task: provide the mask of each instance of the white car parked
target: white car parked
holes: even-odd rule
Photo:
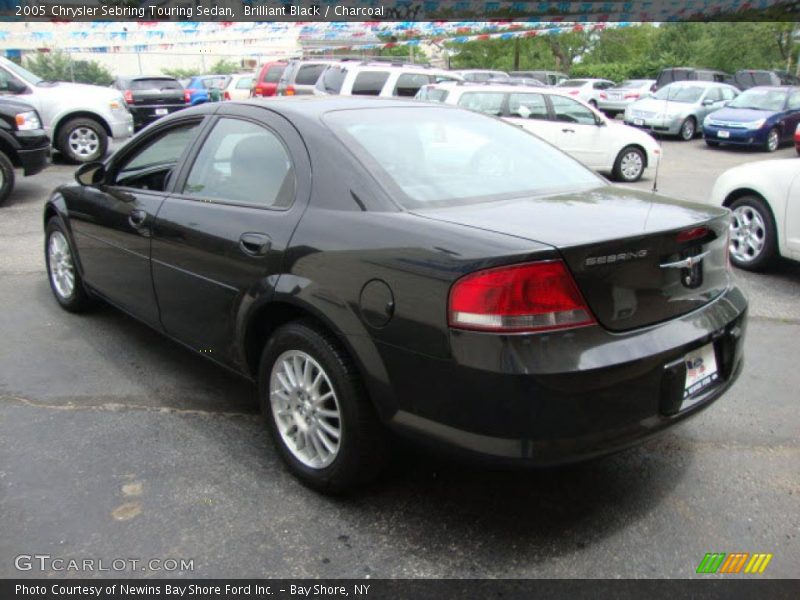
[[[601,92],[609,89],[616,85],[613,81],[601,79],[568,79],[557,84],[557,88],[563,88],[566,93],[589,104],[595,108],[597,108]]]
[[[503,85],[438,84],[423,87],[417,95],[417,99],[450,104],[500,117],[525,129],[549,142],[594,170],[611,174],[614,179],[625,182],[637,181],[648,167],[654,167],[662,155],[660,146],[653,137],[639,130],[611,120],[585,103],[567,96],[561,88],[531,88]]]
[[[109,138],[122,139],[132,136],[134,128],[132,116],[120,91],[112,88],[63,82],[48,82],[5,58],[0,56],[0,95],[12,96],[34,106],[42,119],[44,129],[52,141],[54,147],[68,159],[74,162],[84,163],[102,159],[106,154]]]
[[[716,181],[709,202],[732,209],[730,252],[731,261],[738,267],[752,271],[763,271],[778,256],[800,261],[800,158],[791,158],[751,162],[725,171]]]
[[[361,95],[387,97],[414,97],[422,86],[445,81],[461,81],[460,76],[449,71],[410,64],[401,64],[378,61],[365,61],[361,62],[343,61],[328,66],[321,74],[314,89],[314,95],[324,95],[335,94],[347,96]]]

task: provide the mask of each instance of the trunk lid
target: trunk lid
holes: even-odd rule
[[[644,192],[611,186],[605,186],[586,192],[546,197],[535,197],[439,209],[415,210],[416,215],[525,238],[555,247],[566,262],[590,308],[601,325],[612,331],[624,331],[650,325],[676,317],[701,307],[722,293],[729,285],[727,261],[728,210],[681,202]]]

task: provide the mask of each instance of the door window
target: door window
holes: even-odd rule
[[[723,100],[725,101],[729,101],[733,100],[736,96],[736,94],[733,89],[729,88],[723,88],[721,91]]]
[[[275,134],[261,126],[247,121],[230,118],[221,118],[214,127],[196,158],[183,189],[185,195],[208,199],[214,199],[269,208],[287,208],[294,200],[295,175],[288,152]]]
[[[361,71],[356,77],[352,87],[352,95],[370,95],[379,96],[385,83],[389,76],[389,72],[383,71]]]
[[[464,108],[475,111],[493,115],[498,115],[502,114],[502,107],[505,94],[500,92],[469,92],[461,95],[458,101],[458,105]]]
[[[713,88],[708,90],[705,97],[705,101],[709,100],[715,103],[722,100],[722,94],[720,88]]]
[[[546,102],[542,94],[528,93],[513,93],[509,95],[509,114],[514,117],[519,117],[533,119],[544,120],[548,119],[548,112]]]
[[[181,156],[192,140],[200,121],[182,124],[159,133],[146,145],[134,151],[132,155],[124,158],[122,163],[115,170],[114,184],[118,186],[164,192],[166,188],[170,177]]]
[[[323,71],[328,66],[323,63],[321,64],[316,64],[304,65],[300,67],[295,78],[295,84],[300,85],[313,85],[316,83]]]
[[[563,96],[551,95],[550,97],[556,121],[572,123],[596,125],[595,114],[586,107],[572,99]]]
[[[403,97],[414,97],[422,86],[431,83],[430,75],[414,73],[404,73],[399,76],[393,95]]]

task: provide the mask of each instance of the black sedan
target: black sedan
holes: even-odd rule
[[[388,100],[335,97],[201,105],[161,120],[104,162],[81,166],[75,183],[55,190],[44,213],[48,277],[56,300],[68,311],[82,311],[101,298],[201,355],[258,382],[261,405],[279,453],[297,477],[319,490],[340,491],[377,473],[386,454],[388,431],[400,432],[435,445],[506,463],[544,465],[584,459],[625,448],[702,410],[726,390],[740,373],[747,304],[732,282],[727,257],[729,212],[610,185],[568,156],[518,127],[458,108]]]

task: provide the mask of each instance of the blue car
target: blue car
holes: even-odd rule
[[[800,121],[800,87],[790,86],[760,86],[748,89],[738,96],[725,107],[710,114],[703,120],[703,131],[705,140],[708,145],[714,147],[724,144],[732,144],[759,147],[768,152],[774,152],[784,142],[790,142]]]
[[[230,76],[224,75],[205,75],[192,77],[184,87],[190,94],[190,105],[193,106],[206,102],[220,100],[222,92],[221,91],[228,83]]]

